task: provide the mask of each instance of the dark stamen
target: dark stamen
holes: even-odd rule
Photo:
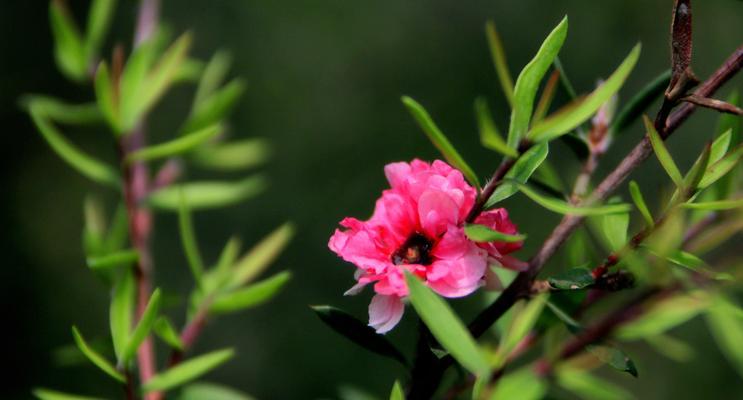
[[[392,261],[395,265],[406,264],[414,264],[429,265],[432,261],[430,254],[433,245],[432,241],[422,234],[415,232],[405,242],[391,257]]]

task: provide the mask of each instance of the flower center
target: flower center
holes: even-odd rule
[[[415,232],[404,243],[391,257],[392,262],[396,265],[405,264],[415,264],[428,265],[432,263],[430,252],[433,246],[432,241],[422,234]]]

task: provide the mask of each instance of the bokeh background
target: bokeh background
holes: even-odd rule
[[[299,234],[271,270],[292,269],[294,278],[283,293],[266,306],[221,319],[208,327],[195,351],[235,346],[239,357],[207,378],[223,382],[265,399],[338,398],[338,386],[351,385],[381,396],[403,372],[397,365],[360,350],[322,325],[307,305],[332,303],[365,319],[368,292],[352,299],[341,295],[352,283],[352,269],[327,250],[326,242],[341,217],[370,215],[375,199],[385,186],[382,168],[388,162],[438,156],[398,101],[401,94],[411,95],[422,103],[482,177],[490,174],[500,158],[479,146],[472,107],[475,96],[486,95],[500,127],[507,127],[508,107],[499,90],[483,32],[484,22],[492,17],[502,35],[514,76],[533,54],[546,34],[567,13],[571,28],[560,57],[579,92],[591,91],[597,79],[610,73],[638,40],[644,44],[642,57],[621,95],[626,98],[667,66],[671,0],[474,0],[470,1],[218,0],[165,0],[162,17],[178,32],[191,29],[196,35],[194,54],[207,59],[215,49],[229,49],[234,56],[233,74],[247,77],[250,86],[231,120],[235,137],[266,137],[274,144],[274,159],[264,168],[273,182],[267,193],[242,205],[196,215],[196,226],[205,258],[213,259],[231,234],[236,233],[249,245],[287,219],[295,222]],[[100,193],[113,205],[114,198],[68,168],[47,147],[15,102],[22,93],[47,93],[70,100],[90,99],[90,90],[66,82],[54,67],[46,1],[0,1],[0,113],[3,141],[0,147],[2,286],[3,372],[2,398],[29,398],[31,386],[40,385],[76,392],[119,396],[118,389],[94,368],[86,366],[62,367],[55,365],[54,350],[71,343],[69,327],[74,323],[90,336],[107,333],[107,290],[86,269],[81,248],[82,200],[87,193]],[[625,386],[642,399],[742,398],[743,382],[728,365],[699,320],[673,332],[693,345],[697,354],[691,363],[676,364],[639,344],[626,346],[641,370],[639,380],[607,370],[605,376]],[[694,70],[704,78],[743,40],[743,2],[730,0],[707,0],[694,3]],[[187,293],[191,286],[173,214],[160,214],[153,243],[158,285],[171,294]],[[525,259],[560,219],[516,195],[506,203],[514,219],[530,236],[522,255]],[[716,115],[702,110],[669,143],[681,164],[687,167],[712,133]],[[155,140],[168,136],[186,113],[192,90],[179,87],[154,111],[150,127]],[[104,129],[65,132],[72,140],[104,159],[114,160],[111,138]],[[633,175],[648,194],[658,195],[669,183],[652,159]],[[622,136],[597,173],[603,176],[643,134],[637,124]],[[136,1],[121,0],[111,37],[130,38]],[[569,182],[579,167],[567,149],[557,144],[549,156]],[[413,343],[415,322],[412,311],[389,337],[407,348]],[[472,315],[480,300],[476,297],[454,303],[466,317]],[[79,19],[83,16],[87,1],[69,1]],[[183,320],[176,306],[171,313],[178,322]],[[743,86],[739,77],[725,89]]]

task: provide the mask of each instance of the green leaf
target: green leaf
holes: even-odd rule
[[[139,253],[134,249],[129,249],[127,250],[119,251],[102,256],[96,257],[88,257],[86,261],[89,268],[96,270],[107,269],[123,265],[131,265],[139,260]]]
[[[392,400],[405,400],[405,395],[401,385],[399,381],[396,380],[391,391],[391,393],[389,399]]]
[[[590,270],[586,268],[575,268],[559,273],[548,278],[548,281],[551,286],[557,289],[566,290],[574,290],[581,289],[593,284],[595,281],[593,276]]]
[[[508,146],[502,137],[493,120],[488,107],[487,102],[484,97],[480,97],[475,100],[475,111],[478,123],[480,138],[482,145],[490,149],[498,152],[508,157],[517,158],[519,155],[517,151],[509,147]]]
[[[96,182],[118,189],[120,186],[118,173],[114,169],[98,160],[91,157],[83,152],[62,135],[47,119],[39,109],[32,105],[30,109],[31,116],[34,123],[44,138],[57,155],[83,175]]]
[[[246,394],[225,386],[209,383],[198,382],[198,383],[189,384],[182,389],[178,400],[254,400],[254,398]]]
[[[601,361],[606,363],[606,364],[619,371],[628,373],[637,379],[638,376],[638,372],[634,363],[630,357],[620,349],[612,346],[604,345],[591,345],[586,347],[587,350]]]
[[[344,311],[334,307],[326,305],[319,306],[311,306],[312,309],[321,320],[333,330],[366,350],[397,361],[402,365],[407,367],[408,363],[406,359],[398,349],[383,335],[377,334],[375,330]]]
[[[231,349],[223,349],[225,350],[214,351],[188,360],[176,366],[170,368],[156,375],[142,385],[142,390],[146,393],[154,391],[166,391],[186,383],[203,375],[234,357],[234,351]]]
[[[502,43],[502,41],[492,20],[488,20],[486,24],[486,36],[494,66],[504,94],[509,104],[513,107],[513,94],[514,86],[512,78],[508,68],[505,52]]]
[[[444,300],[439,297],[427,287],[416,277],[406,272],[406,279],[410,293],[410,301],[422,320],[441,345],[464,367],[475,375],[485,375],[489,373],[490,369],[489,363],[479,348],[475,340],[464,325]]]
[[[114,92],[111,79],[106,62],[101,62],[98,67],[95,76],[94,87],[98,106],[110,126],[114,131],[119,133],[122,131],[119,113],[114,96]]]
[[[643,116],[646,131],[654,151],[659,161],[666,172],[678,188],[683,188],[684,184],[682,175],[672,157],[668,151],[663,141],[650,120],[647,116]]]
[[[210,169],[228,171],[246,169],[265,163],[271,155],[271,147],[265,139],[248,139],[216,144],[209,144],[200,147],[190,154],[190,158],[194,163],[201,167]]]
[[[278,256],[294,235],[295,231],[294,225],[290,223],[285,223],[263,239],[250,250],[235,264],[232,275],[228,287],[232,288],[241,286],[249,282],[256,277],[268,267]]]
[[[507,374],[500,379],[491,395],[490,400],[511,400],[515,399],[524,400],[539,400],[547,393],[548,387],[547,383],[543,380],[539,378],[531,368],[527,366],[520,369],[514,372]]]
[[[88,14],[88,19],[87,28],[84,46],[85,50],[85,57],[87,61],[93,60],[97,55],[109,26],[116,7],[116,0],[92,0]]]
[[[193,103],[192,108],[196,108],[208,97],[214,93],[221,84],[225,77],[232,61],[231,55],[225,51],[217,51],[209,61],[201,76],[196,92]]]
[[[144,88],[148,83],[148,76],[157,55],[159,40],[163,38],[161,31],[158,35],[153,36],[137,45],[132,52],[125,65],[118,83],[119,87],[118,105],[120,114],[120,133],[131,130],[138,120],[143,109],[147,109],[148,105],[142,104],[144,100],[142,94]]]
[[[684,183],[683,187],[687,194],[692,194],[696,189],[699,183],[705,174],[711,158],[711,145],[706,145],[697,160],[684,177]],[[674,198],[679,195],[678,189],[674,194]]]
[[[545,197],[526,185],[511,180],[512,183],[517,185],[520,191],[535,202],[547,209],[560,214],[569,215],[587,216],[592,215],[602,215],[620,213],[625,213],[630,211],[630,205],[625,203],[613,204],[598,206],[574,206],[566,202],[559,200]]]
[[[129,338],[122,354],[120,364],[124,365],[135,356],[136,353],[142,343],[149,334],[156,319],[160,308],[160,300],[161,298],[160,289],[155,289],[152,294],[140,319]]]
[[[117,371],[113,365],[101,355],[90,347],[75,326],[73,326],[72,331],[73,337],[77,346],[84,355],[95,365],[111,377],[122,383],[126,382],[124,375]]]
[[[695,255],[691,253],[682,250],[678,250],[665,256],[668,260],[678,265],[688,268],[692,270],[698,270],[706,265],[704,261]]]
[[[682,207],[691,209],[708,210],[723,210],[743,208],[743,197],[738,199],[726,200],[708,202],[690,203],[684,203]]]
[[[743,344],[740,339],[743,335],[743,311],[734,303],[722,295],[718,295],[714,300],[712,305],[706,314],[706,321],[712,335],[720,348],[722,353],[736,369],[741,376],[743,376]]]
[[[474,172],[431,118],[428,112],[418,102],[407,96],[403,96],[402,101],[412,116],[429,139],[451,165],[455,168],[461,171],[470,183],[478,187],[480,186],[478,178]]]
[[[32,393],[37,399],[42,400],[102,400],[101,398],[85,396],[73,394],[65,393],[54,390],[43,388],[35,388]]]
[[[189,204],[183,192],[180,192],[180,204],[178,213],[179,217],[179,229],[182,245],[193,277],[198,287],[203,289],[203,278],[204,264],[198,246],[198,242],[196,238],[192,220],[189,208]]]
[[[512,235],[497,231],[483,225],[473,224],[466,224],[465,229],[465,234],[470,240],[481,243],[494,242],[494,241],[508,243],[525,241],[526,235],[520,234]]]
[[[618,213],[616,214],[605,215],[601,217],[601,225],[602,231],[609,246],[611,251],[617,251],[624,247],[627,242],[627,234],[630,220],[629,213]]]
[[[156,208],[173,211],[179,209],[180,194],[182,190],[191,210],[197,210],[223,207],[239,203],[258,194],[264,190],[267,184],[265,178],[259,174],[236,182],[205,181],[193,182],[169,186],[152,192],[147,199],[147,203]]]
[[[566,16],[547,37],[535,56],[524,68],[517,79],[514,90],[514,99],[507,141],[510,148],[517,148],[522,138],[526,136],[528,130],[537,91],[541,81],[558,54],[566,38],[568,26],[568,21]]]
[[[554,69],[553,71],[544,87],[542,94],[538,102],[533,115],[532,123],[535,124],[540,121],[543,120],[553,102],[560,76],[560,71]]]
[[[185,153],[192,150],[201,144],[216,136],[222,132],[222,128],[218,123],[177,138],[167,142],[156,145],[152,145],[128,154],[125,161],[130,163],[138,161],[149,161],[164,158],[166,158]]]
[[[661,334],[660,335],[652,336],[645,339],[650,346],[656,351],[672,360],[679,362],[683,362],[690,361],[694,356],[694,348],[684,342],[669,335]]]
[[[167,49],[148,76],[146,85],[142,87],[139,108],[133,113],[136,117],[149,110],[159,99],[165,92],[171,84],[185,59],[192,40],[190,33],[184,33]]]
[[[175,349],[183,351],[184,347],[184,344],[181,339],[180,336],[168,318],[164,316],[160,316],[155,322],[152,328],[153,330],[162,340]]]
[[[556,375],[558,384],[567,390],[575,394],[580,398],[586,400],[625,400],[634,398],[630,393],[621,387],[615,385],[608,381],[599,378],[587,372],[572,368],[559,368]]]
[[[654,305],[640,317],[632,321],[621,326],[617,331],[615,336],[625,340],[634,340],[657,335],[684,323],[693,318],[709,306],[709,301],[704,298],[696,298],[691,295],[679,295],[661,301]]]
[[[113,345],[117,360],[122,360],[123,354],[128,341],[133,322],[133,314],[135,299],[135,285],[133,271],[129,269],[123,272],[116,282],[113,288],[109,312],[110,328]]]
[[[60,70],[69,78],[76,81],[82,81],[85,79],[87,70],[86,59],[81,35],[77,26],[71,16],[69,11],[64,3],[60,1],[51,1],[49,11],[50,22],[55,44],[55,59]]]
[[[536,323],[543,310],[548,298],[548,293],[542,293],[533,298],[519,311],[514,315],[508,328],[501,338],[495,358],[494,368],[499,368],[504,365],[509,354],[514,350],[521,340],[528,335]]]
[[[731,150],[726,156],[708,167],[698,186],[700,190],[709,186],[716,182],[723,177],[735,167],[740,161],[743,156],[743,145],[738,145],[735,149]]]
[[[82,125],[95,123],[102,120],[102,116],[97,103],[71,104],[52,97],[41,95],[26,95],[21,98],[20,103],[25,110],[29,110],[33,105],[41,114],[58,123],[69,124],[80,124]]]
[[[214,314],[218,314],[229,313],[239,311],[259,305],[273,298],[285,285],[291,277],[291,273],[287,271],[283,271],[271,277],[251,285],[245,288],[226,293],[216,296],[210,306],[209,311]]]
[[[663,72],[641,89],[635,96],[631,98],[619,112],[613,121],[610,127],[610,132],[619,133],[625,131],[631,123],[641,116],[650,105],[660,96],[664,93],[670,81],[671,73],[670,69]]]
[[[641,214],[647,226],[652,228],[655,223],[653,218],[648,208],[640,189],[638,184],[634,180],[629,183],[630,193],[634,203],[636,207]]]
[[[729,131],[730,133],[730,139],[729,143],[734,146],[741,142],[741,130],[743,130],[743,119],[738,116],[724,113],[720,115],[717,132],[722,135]],[[739,175],[741,169],[737,169],[722,178],[716,186],[716,199],[722,199],[727,198],[738,189],[740,182]],[[740,97],[737,90],[733,90],[727,99],[727,102],[740,107]]]
[[[532,147],[521,155],[506,175],[504,180],[496,189],[486,204],[486,208],[489,208],[513,195],[518,191],[518,187],[507,180],[514,180],[522,183],[526,183],[532,175],[546,159],[549,151],[548,143],[541,143]]]
[[[545,141],[554,139],[571,131],[590,118],[614,95],[618,92],[639,59],[641,45],[637,44],[613,74],[602,84],[584,99],[580,99],[545,119],[535,124],[527,135],[528,139],[535,141]]]
[[[194,109],[191,115],[184,125],[182,132],[186,134],[220,122],[234,107],[240,97],[245,90],[245,83],[239,79],[235,79],[224,87],[201,101]]]

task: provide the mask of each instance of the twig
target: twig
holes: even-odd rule
[[[139,257],[135,272],[137,287],[136,321],[140,319],[144,312],[152,292],[152,275],[153,267],[149,244],[150,235],[152,230],[152,218],[149,210],[139,204],[149,193],[149,173],[146,163],[138,162],[131,164],[124,162],[128,154],[141,148],[145,145],[145,132],[144,127],[145,121],[139,121],[137,127],[131,132],[123,136],[120,145],[120,156],[123,179],[123,191],[129,223],[130,239],[132,246],[139,252]],[[139,11],[138,23],[135,29],[135,45],[139,45],[151,35],[157,23],[157,18],[159,11],[159,0],[142,0]],[[153,339],[149,335],[142,343],[137,353],[140,382],[145,383],[156,374],[156,363]],[[163,395],[159,392],[153,392],[144,396],[148,400],[159,400]]]
[[[692,95],[682,97],[681,101],[685,101],[703,107],[712,109],[723,113],[727,113],[735,115],[743,115],[743,109],[740,108],[734,105],[720,100]]]
[[[204,326],[206,325],[208,314],[208,307],[201,306],[192,319],[186,325],[183,329],[180,335],[180,338],[183,345],[182,349],[176,350],[172,352],[168,362],[168,367],[172,367],[180,363],[183,359],[185,354],[193,345],[203,330]]]

